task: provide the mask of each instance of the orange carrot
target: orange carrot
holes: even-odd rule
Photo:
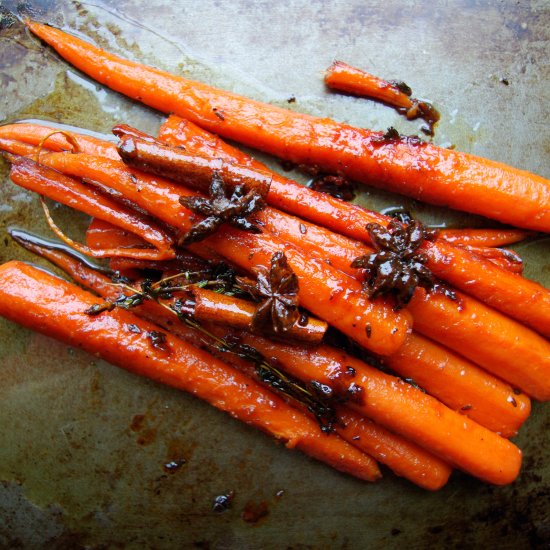
[[[444,239],[450,244],[481,247],[499,247],[514,244],[523,240],[532,235],[530,232],[512,229],[440,229],[438,232],[438,237]]]
[[[299,296],[301,304],[315,315],[333,325],[365,347],[383,355],[395,352],[403,342],[410,328],[410,316],[405,312],[394,312],[388,304],[381,300],[371,301],[364,296],[359,282],[350,278],[323,262],[310,259],[303,253],[266,234],[255,235],[243,232],[230,227],[222,227],[215,235],[196,245],[189,247],[200,255],[203,248],[223,256],[241,268],[253,273],[269,267],[272,254],[285,250],[290,265],[299,278],[300,289]],[[49,153],[40,160],[43,164],[71,176],[89,178],[115,190],[168,225],[184,232],[188,231],[194,216],[179,203],[180,196],[193,194],[186,189],[159,178],[154,178],[130,169],[120,162],[78,153]]]
[[[125,208],[83,184],[24,158],[17,158],[12,165],[10,176],[14,183],[28,189],[89,214],[98,216],[104,220],[131,231],[138,231],[149,244],[155,246],[155,249],[145,249],[137,248],[124,250],[125,254],[142,259],[166,259],[173,258],[174,254],[170,237],[153,223],[138,214]],[[97,255],[116,255],[121,252],[117,248],[102,251]]]
[[[286,404],[282,400],[230,367],[206,353],[169,334],[165,334],[165,340],[161,349],[153,347],[149,334],[159,330],[157,326],[141,320],[130,312],[118,309],[92,316],[85,311],[98,302],[97,298],[78,287],[21,262],[10,262],[0,267],[0,314],[10,320],[83,349],[132,372],[192,393],[246,423],[255,426],[294,447],[340,470],[365,480],[373,481],[380,476],[376,463],[369,457],[335,436],[327,437],[312,420]],[[138,326],[139,332],[127,328],[131,325]]]
[[[441,238],[434,242],[425,241],[420,251],[428,256],[428,267],[436,276],[511,317],[519,320],[545,335],[550,337],[550,292],[540,285],[501,268],[465,250],[453,246]],[[287,212],[293,213],[339,233],[360,241],[370,242],[370,237],[365,227],[370,223],[378,223],[385,226],[391,221],[388,217],[339,200],[326,194],[317,193],[273,173],[271,184],[267,199],[268,203]],[[258,168],[265,171],[266,167],[246,154],[234,148],[188,121],[172,116],[163,124],[159,138],[174,147],[187,142],[188,150],[210,155],[225,161]]]
[[[341,405],[336,412],[340,421],[335,429],[344,439],[389,467],[398,475],[402,476],[424,488],[434,490],[441,488],[448,480],[451,470],[449,466],[420,447],[389,431],[366,418],[362,417],[347,407]],[[44,240],[20,231],[12,231],[11,235],[20,244],[29,250],[47,259],[65,271],[80,285],[92,289],[107,300],[114,301],[120,296],[120,289],[113,286],[108,278],[83,264],[78,260],[50,247]],[[173,317],[156,302],[147,301],[132,309],[134,313],[143,318],[151,320],[193,345],[202,345],[202,337],[197,331],[182,323],[175,323]],[[231,355],[224,354],[224,358],[251,376],[256,376],[252,365]]]
[[[86,242],[87,246],[93,249],[120,248],[139,248],[147,245],[146,241],[136,234],[121,228],[98,218],[93,218],[86,232]]]
[[[191,297],[189,307],[194,318],[201,322],[209,322],[251,331],[253,318],[257,307],[254,303],[195,286],[190,286],[189,291]],[[311,345],[321,343],[328,327],[326,323],[309,316],[303,323],[296,323],[280,336],[285,339],[298,340]],[[273,336],[270,332],[268,329],[267,334]]]
[[[0,139],[17,140],[27,144],[37,146],[41,145],[46,149],[57,151],[68,151],[79,152],[98,155],[117,160],[119,158],[116,149],[116,144],[101,140],[92,136],[74,132],[70,129],[51,127],[46,124],[26,123],[22,122],[0,126]]]
[[[352,127],[326,119],[321,119],[261,103],[190,80],[119,58],[64,32],[35,22],[26,21],[30,30],[56,49],[64,58],[99,82],[161,111],[176,113],[226,137],[297,163],[314,164],[331,173],[341,173],[354,180],[376,185],[424,201],[469,211],[521,227],[538,231],[550,231],[550,184],[543,178],[490,160],[408,139],[386,139],[381,133]]]
[[[335,61],[326,71],[324,79],[326,85],[331,89],[350,93],[356,95],[381,101],[395,107],[401,113],[409,119],[424,118],[430,127],[425,131],[433,136],[433,127],[440,117],[439,113],[430,103],[412,98],[412,91],[404,82],[389,82],[340,61]]]

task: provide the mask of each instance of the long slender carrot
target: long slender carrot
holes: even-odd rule
[[[154,249],[133,248],[124,250],[125,254],[142,259],[169,259],[174,257],[171,238],[153,223],[142,216],[123,207],[94,190],[75,180],[62,175],[50,169],[23,158],[17,158],[12,165],[10,176],[13,182],[20,186],[92,215],[99,216],[104,220],[117,225],[130,231],[139,232],[149,244],[154,245]],[[115,255],[121,251],[116,249],[103,251],[106,255]]]
[[[383,355],[393,353],[402,344],[410,329],[410,315],[405,312],[394,312],[388,304],[380,300],[370,301],[363,295],[360,283],[321,261],[311,260],[304,254],[267,234],[254,235],[228,227],[221,227],[217,234],[190,248],[192,251],[206,248],[225,257],[231,262],[245,270],[255,272],[269,267],[272,255],[278,251],[286,250],[288,260],[299,279],[301,304],[315,315],[335,326],[365,347]],[[120,162],[78,153],[50,153],[42,157],[41,162],[47,166],[76,177],[86,177],[99,182],[117,191],[165,223],[182,231],[188,231],[194,216],[180,204],[179,197],[192,194],[184,188],[163,180],[133,171]]]
[[[165,335],[164,349],[154,348],[148,335],[159,327],[141,320],[128,311],[117,310],[93,316],[84,313],[98,301],[94,296],[79,288],[31,266],[18,262],[10,262],[0,267],[0,315],[20,324],[81,348],[125,369],[189,392],[248,424],[255,426],[294,447],[340,470],[365,480],[373,481],[380,476],[376,463],[369,457],[335,436],[328,437],[321,432],[314,421],[290,407],[277,397],[238,372],[206,353],[169,334]],[[127,328],[131,325],[138,326],[139,332]]]
[[[409,119],[424,118],[430,127],[426,131],[433,136],[433,127],[440,117],[439,113],[430,103],[412,98],[412,91],[404,82],[389,82],[351,66],[341,61],[336,61],[326,70],[324,78],[325,84],[331,89],[350,93],[356,95],[381,101],[395,107],[401,113]]]
[[[434,242],[425,242],[420,249],[428,258],[428,267],[436,276],[504,313],[524,323],[545,335],[550,337],[550,292],[540,285],[501,268],[465,250],[453,246],[441,238]],[[273,173],[267,203],[359,241],[371,242],[366,226],[370,223],[388,224],[391,218],[339,200],[329,195],[315,192]],[[265,166],[192,123],[171,115],[163,125],[159,137],[168,144],[176,146],[188,141],[189,150],[202,148],[203,154],[210,151],[211,155],[223,160],[265,170]]]
[[[95,154],[116,160],[119,158],[116,149],[116,144],[112,143],[87,135],[75,132],[70,129],[63,129],[48,126],[46,121],[44,124],[22,122],[0,126],[0,139],[18,140],[28,144],[37,146],[41,145],[46,149],[57,151],[74,151],[76,146],[77,151],[82,153]]]
[[[423,488],[434,490],[441,488],[448,480],[451,470],[447,464],[416,445],[378,425],[369,419],[362,417],[345,406],[340,406],[337,412],[340,422],[336,427],[337,432],[346,440],[389,467],[398,475],[405,477]],[[10,233],[22,246],[47,259],[65,271],[80,285],[92,289],[108,301],[115,301],[119,296],[119,288],[114,287],[109,279],[97,271],[84,265],[78,260],[50,247],[44,240],[20,231]],[[139,316],[153,321],[193,345],[201,344],[202,336],[193,329],[182,323],[174,323],[174,319],[156,302],[147,301],[132,310]],[[231,356],[231,364],[236,363],[241,370],[244,364],[246,373],[250,372],[252,366]],[[224,359],[229,359],[226,353]]]
[[[544,178],[486,159],[406,139],[385,139],[382,134],[337,123],[329,119],[321,119],[261,103],[162,71],[122,59],[64,32],[35,22],[26,21],[30,30],[56,49],[64,58],[102,84],[162,111],[181,115],[216,133],[297,163],[315,164],[332,173],[342,173],[353,179],[412,196],[417,199],[469,211],[528,229],[550,232],[550,185]]]
[[[550,375],[549,366],[550,345],[542,338],[518,323],[465,295],[458,292],[458,301],[454,302],[436,293],[428,296],[422,293],[409,309],[417,316],[422,316],[422,322],[415,321],[415,329],[461,354],[466,353],[470,359],[498,376],[542,400],[548,399]],[[294,244],[306,243],[311,254],[324,259],[345,273],[357,277],[359,273],[351,267],[352,260],[360,255],[372,252],[370,248],[356,241],[327,231],[314,225],[267,208],[259,216],[265,229]],[[411,367],[419,364],[419,355],[415,350],[408,361],[401,350],[399,356],[402,360],[399,365],[394,359],[394,367],[400,374],[416,378],[418,374],[425,380],[427,389],[442,399],[446,399],[445,384],[446,375],[449,384],[459,384],[466,395],[470,394],[463,385],[471,383],[472,390],[482,375],[472,364],[467,370],[457,357],[457,368],[441,369],[441,352],[432,359],[427,352],[421,356],[425,363],[424,368],[434,376],[428,380],[420,373],[411,374]],[[240,162],[245,154],[232,150],[229,146],[187,122],[179,123],[177,117],[171,117],[161,128],[160,137],[174,146],[186,144],[187,152],[217,155],[226,162]],[[512,404],[516,402],[511,388],[490,377],[485,382],[484,387],[498,386],[501,390],[494,411],[502,409],[502,403]],[[504,433],[513,434],[529,412],[527,407],[508,428],[502,427]],[[476,416],[477,420],[484,424],[488,421],[481,416]],[[454,407],[459,405],[456,401],[444,402]],[[473,410],[477,411],[477,401],[473,401]],[[482,404],[481,408],[490,413],[491,407],[485,408]],[[490,398],[487,394],[484,399],[490,404]],[[525,379],[521,376],[520,372],[526,372]],[[463,375],[472,372],[472,378]],[[469,311],[477,312],[470,316]],[[454,376],[460,374],[458,381]]]
[[[425,243],[421,249],[429,257],[429,266],[433,273],[444,280],[448,278],[454,286],[473,295],[483,301],[488,301],[494,307],[547,335],[550,324],[550,294],[539,285],[518,277],[510,277],[506,270],[485,269],[483,259],[464,250],[458,251],[443,240],[433,243]],[[271,187],[267,197],[269,203],[286,211],[294,213],[355,239],[369,241],[370,237],[366,229],[368,223],[388,224],[389,218],[380,214],[368,211],[358,206],[345,203],[326,194],[318,193],[272,173]],[[171,115],[161,129],[167,141],[176,145],[185,139],[190,140],[190,145],[215,152],[215,156],[227,161],[267,170],[265,166],[239,151],[224,143],[218,138],[188,122]],[[34,129],[17,124],[9,126],[11,138],[26,139],[30,142],[37,143],[37,138],[31,139]],[[471,267],[476,276],[473,280],[466,267]],[[94,143],[86,142],[87,150],[92,150]],[[38,131],[38,135],[48,135],[43,129]],[[79,139],[83,136],[73,135],[73,139]],[[43,143],[46,149],[50,140]],[[94,154],[102,154],[99,148]]]
[[[532,235],[530,232],[513,229],[442,229],[438,231],[438,236],[444,239],[451,244],[468,246],[485,247],[499,247],[514,244],[523,240]]]

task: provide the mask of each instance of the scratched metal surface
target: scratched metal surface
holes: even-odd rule
[[[523,472],[514,486],[492,488],[458,473],[440,493],[426,493],[387,473],[383,481],[373,486],[345,477],[295,452],[291,452],[193,398],[129,374],[85,354],[0,320],[0,548],[201,548],[224,549],[281,548],[363,548],[542,547],[550,541],[549,451],[550,409],[537,406],[517,440],[525,455]],[[0,39],[0,121],[39,117],[107,132],[115,122],[127,121],[151,133],[159,127],[161,116],[97,86],[73,70],[26,33],[13,14],[20,10],[41,20],[82,33],[115,52],[258,98],[282,104],[293,94],[298,99],[293,108],[383,130],[391,124],[406,133],[418,133],[419,124],[406,122],[390,109],[367,101],[327,94],[322,85],[322,71],[335,57],[366,68],[377,75],[406,80],[418,96],[431,98],[443,114],[435,141],[550,176],[549,73],[550,7],[548,2],[449,1],[444,3],[387,1],[254,1],[250,0],[78,2],[47,0],[24,3],[2,0]],[[35,198],[8,182],[5,162],[0,166],[0,260],[32,258],[7,240],[6,228],[14,224],[48,234]],[[377,209],[402,204],[426,220],[441,224],[480,224],[484,221],[425,206],[394,196],[368,191],[358,200]],[[550,286],[549,240],[517,246],[527,263],[526,274]],[[212,498],[231,489],[236,493],[232,509],[219,516],[211,511]],[[242,520],[243,508],[265,503],[269,514],[255,525]],[[78,233],[86,222],[61,208],[55,214]],[[173,475],[162,470],[165,462],[182,459],[186,463]]]

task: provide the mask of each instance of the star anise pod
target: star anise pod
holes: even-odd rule
[[[205,216],[203,220],[194,225],[180,240],[179,245],[187,245],[202,240],[215,232],[222,223],[227,223],[242,230],[254,233],[260,233],[261,229],[246,218],[265,207],[264,197],[265,193],[256,188],[246,191],[245,185],[236,185],[231,193],[221,176],[215,172],[209,190],[209,198],[193,196],[189,197],[180,197],[180,203],[193,212]]]
[[[435,232],[428,229],[419,221],[411,220],[406,224],[397,219],[393,219],[386,228],[376,223],[368,224],[367,228],[376,252],[359,257],[352,262],[352,267],[366,269],[367,277],[363,285],[368,297],[373,298],[386,294],[393,295],[395,299],[395,310],[401,309],[410,301],[417,287],[421,286],[429,290],[433,288],[435,280],[430,270],[426,267],[427,257],[418,251],[423,242],[434,238]]]
[[[272,256],[270,269],[258,273],[256,286],[242,283],[245,288],[259,303],[253,318],[252,325],[253,330],[259,332],[268,328],[277,333],[282,333],[290,329],[299,320],[298,299],[298,278],[288,264],[286,256],[283,252],[277,252]]]

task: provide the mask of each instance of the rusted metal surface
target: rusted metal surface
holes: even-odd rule
[[[514,486],[492,488],[458,473],[440,493],[426,493],[387,473],[383,481],[373,486],[346,477],[283,447],[189,396],[130,375],[82,353],[0,320],[0,481],[0,547],[47,548],[422,548],[479,547],[530,548],[550,541],[549,439],[550,411],[538,405],[517,439],[525,454],[524,470]],[[125,121],[146,131],[156,132],[162,116],[93,84],[28,35],[14,14],[21,10],[41,20],[82,33],[114,52],[263,100],[381,130],[393,125],[405,133],[417,133],[421,122],[407,122],[389,108],[367,101],[325,92],[321,73],[336,57],[385,78],[406,80],[417,97],[429,97],[443,113],[434,142],[506,162],[550,178],[549,76],[550,8],[547,2],[363,2],[215,0],[202,2],[41,0],[25,4],[4,0],[0,12],[0,121],[39,117],[108,133],[114,123]],[[7,239],[6,228],[13,224],[48,234],[36,198],[10,184],[4,162],[0,174],[0,260],[32,258]],[[479,224],[483,221],[369,189],[357,200],[378,209],[402,204],[429,223]],[[526,274],[550,286],[549,239],[515,246],[526,261]],[[231,508],[222,514],[211,511],[215,496],[235,491]],[[78,233],[86,223],[60,207],[55,216]]]

